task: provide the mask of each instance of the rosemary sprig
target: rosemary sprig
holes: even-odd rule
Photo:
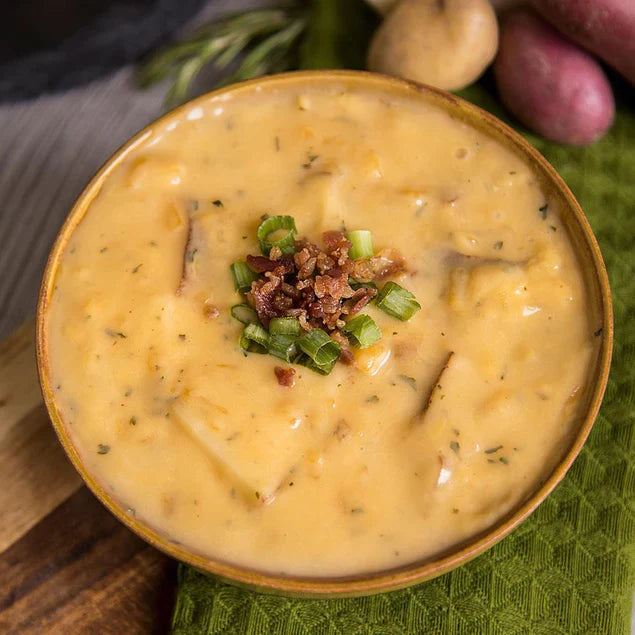
[[[138,77],[142,86],[148,86],[168,78],[173,81],[165,100],[168,105],[174,105],[186,99],[193,81],[204,67],[211,64],[218,69],[224,69],[240,58],[236,71],[225,76],[217,85],[223,85],[271,73],[298,68],[362,68],[367,43],[378,21],[377,16],[363,0],[290,0],[274,8],[249,10],[227,16],[201,28],[185,41],[170,45],[150,58],[140,69]]]
[[[230,15],[200,29],[188,40],[169,46],[152,57],[140,70],[138,77],[142,86],[148,86],[167,78],[172,78],[173,83],[166,97],[166,103],[172,105],[186,100],[191,83],[205,66],[212,64],[219,69],[225,68],[242,53],[248,52],[235,72],[223,79],[223,84],[251,78],[265,73],[282,71],[292,67],[294,60],[294,44],[306,26],[306,17],[293,6],[267,9],[255,10]]]

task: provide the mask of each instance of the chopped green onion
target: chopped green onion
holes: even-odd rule
[[[243,330],[239,340],[240,347],[246,352],[267,353],[270,338],[268,332],[259,324],[252,323],[247,325]]]
[[[347,239],[353,244],[349,252],[349,257],[353,260],[370,257],[374,254],[372,242],[372,235],[370,231],[366,230],[355,230],[346,234]]]
[[[359,348],[364,348],[378,341],[382,336],[381,330],[369,315],[361,314],[348,321],[343,329],[344,332],[354,345]]]
[[[339,344],[328,336],[328,334],[322,330],[316,328],[297,339],[296,344],[299,349],[309,357],[315,369],[324,374],[329,374],[339,357],[341,350]]]
[[[257,230],[257,236],[261,251],[265,256],[269,256],[270,251],[273,246],[280,248],[282,252],[287,254],[294,252],[293,245],[294,238],[297,231],[294,218],[290,216],[280,215],[267,218],[261,223]],[[280,230],[288,230],[279,240],[268,240],[271,235]]]
[[[296,336],[287,334],[271,334],[269,339],[268,352],[272,355],[290,363],[297,356]]]
[[[232,264],[230,267],[236,291],[243,293],[250,290],[252,282],[258,279],[259,275],[252,271],[248,266],[246,262],[240,261]]]
[[[288,335],[299,336],[302,331],[299,320],[294,317],[282,317],[278,318],[272,318],[269,325],[269,331],[271,335]]]
[[[355,291],[361,288],[372,288],[377,289],[377,285],[373,282],[361,282],[353,278],[349,277],[348,282],[349,286]]]
[[[237,304],[231,307],[230,312],[232,316],[241,323],[246,325],[259,322],[256,310],[247,304],[241,303],[242,304]]]
[[[403,321],[410,319],[421,307],[412,293],[408,291],[396,283],[392,282],[387,282],[378,295],[376,299],[376,303],[378,307],[387,313]]]
[[[301,365],[322,375],[328,375],[331,371],[333,367],[321,367],[317,366],[309,356],[303,353],[302,353],[292,360],[294,364]]]

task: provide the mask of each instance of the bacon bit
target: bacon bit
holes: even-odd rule
[[[283,281],[281,284],[281,289],[284,294],[292,298],[296,299],[300,297],[300,292],[292,285]]]
[[[335,331],[331,334],[331,338],[337,342],[340,346],[341,352],[339,360],[346,365],[353,365],[354,361],[354,357],[350,347],[350,343],[348,339],[339,331]]]
[[[308,332],[312,330],[313,327],[309,324],[306,311],[303,311],[298,317],[302,329]]]
[[[295,384],[295,377],[296,371],[292,368],[285,368],[277,366],[274,369],[274,371],[280,386],[289,387],[293,387]]]
[[[351,244],[340,230],[323,233],[325,251],[306,239],[295,240],[294,247],[297,251],[291,256],[280,254],[270,249],[270,258],[249,255],[246,259],[250,268],[261,275],[260,279],[252,283],[251,289],[246,295],[247,302],[255,309],[262,324],[267,329],[271,318],[286,316],[297,317],[303,329],[308,332],[314,328],[324,328],[330,332],[340,330],[345,324],[343,317],[357,314],[378,292],[373,288],[361,288],[356,291],[348,284],[349,277],[359,268],[365,276],[354,275],[354,277],[370,280],[403,269],[404,261],[398,251],[384,250],[374,257],[363,261],[351,261],[348,255]],[[353,362],[347,341],[345,337],[342,358],[345,363]]]
[[[246,260],[248,265],[251,270],[257,273],[262,273],[274,270],[278,265],[278,263],[263,256],[257,256],[247,255]]]
[[[349,250],[352,245],[346,238],[344,232],[340,231],[333,230],[329,231],[323,232],[322,236],[327,252],[331,253],[337,249],[341,248],[343,246],[347,246]]]
[[[351,350],[341,350],[339,361],[348,366],[350,366],[354,365],[354,356]]]
[[[323,298],[328,295],[337,300],[344,298],[349,298],[353,296],[354,292],[348,283],[348,276],[343,273],[335,278],[331,275],[316,276],[314,287],[315,295],[319,298]]]
[[[316,256],[316,262],[319,273],[324,274],[335,266],[335,261],[329,256],[322,252]]]
[[[279,313],[274,309],[274,301],[277,291],[277,285],[269,279],[259,279],[252,283],[251,291],[246,294],[246,299],[251,306],[256,309],[260,320],[267,329],[270,321],[273,317],[277,317]]]
[[[299,270],[297,274],[298,279],[301,280],[311,277],[315,271],[317,260],[316,256],[309,256],[307,260],[303,263]]]
[[[281,248],[277,246],[273,246],[270,250],[269,257],[269,259],[275,261],[281,258],[282,254]]]
[[[298,253],[306,249],[310,257],[311,256],[317,256],[322,250],[315,244],[311,242],[304,238],[294,241],[294,247]]]
[[[343,232],[339,231],[329,231],[323,233],[323,239],[326,249],[330,256],[334,258],[339,265],[341,265],[348,260],[348,253],[352,245],[346,238]]]
[[[294,267],[293,259],[288,256],[284,257],[280,257],[276,260],[269,259],[263,256],[255,256],[249,255],[245,258],[250,269],[257,273],[261,273],[270,272],[278,270],[276,275],[284,275],[293,271]]]
[[[406,265],[405,261],[399,252],[393,249],[384,249],[376,256],[354,262],[354,266],[352,274],[355,279],[365,282],[378,279],[382,279],[389,275],[396,273],[400,273],[406,270]]]
[[[273,305],[277,312],[282,313],[289,309],[293,307],[293,298],[288,296],[283,293],[277,293],[273,300]]]
[[[305,247],[298,251],[294,255],[294,261],[297,268],[299,269],[312,257],[307,247]]]
[[[345,304],[343,308],[343,313],[352,316],[357,314],[362,308],[368,304],[373,297],[377,294],[377,289],[370,287],[361,287],[353,295]]]

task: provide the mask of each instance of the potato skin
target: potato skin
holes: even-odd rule
[[[414,80],[446,90],[457,90],[474,82],[491,62],[496,54],[498,42],[498,25],[496,16],[489,0],[401,0],[388,14],[374,36],[369,49],[367,66],[371,70]]]
[[[503,15],[501,25],[501,38],[499,52],[494,64],[494,72],[499,93],[504,105],[523,123],[546,138],[560,143],[577,146],[587,145],[599,139],[611,127],[615,109],[613,95],[607,79],[599,65],[591,56],[567,40],[531,10],[517,9]]]
[[[563,34],[584,48],[594,53],[618,71],[633,84],[635,84],[635,0],[530,0],[531,5]]]

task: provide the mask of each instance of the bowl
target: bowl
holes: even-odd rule
[[[446,92],[411,82],[370,73],[342,71],[319,71],[281,74],[233,85],[202,96],[177,108],[140,132],[118,150],[97,173],[76,201],[60,231],[51,252],[43,275],[37,311],[37,364],[43,396],[54,428],[65,451],[87,485],[105,506],[123,523],[149,543],[172,557],[231,583],[267,592],[306,597],[326,597],[367,595],[405,587],[435,577],[467,562],[497,543],[528,517],[563,478],[581,449],[596,418],[607,382],[613,341],[612,309],[608,278],[598,245],[582,210],[569,189],[553,168],[526,140],[492,115]],[[308,81],[327,85],[331,82],[381,91],[387,95],[409,95],[442,109],[453,117],[482,131],[519,156],[540,176],[546,189],[560,204],[562,221],[566,226],[586,284],[590,307],[601,323],[599,350],[590,369],[585,403],[581,407],[577,428],[561,450],[561,459],[533,493],[487,530],[438,555],[397,568],[350,576],[328,577],[285,576],[261,572],[201,555],[169,539],[126,512],[122,505],[106,491],[86,468],[70,438],[57,404],[50,375],[46,325],[50,302],[61,257],[74,231],[110,174],[132,150],[144,141],[158,122],[164,124],[184,111],[215,96],[251,90],[256,86],[288,88]]]

